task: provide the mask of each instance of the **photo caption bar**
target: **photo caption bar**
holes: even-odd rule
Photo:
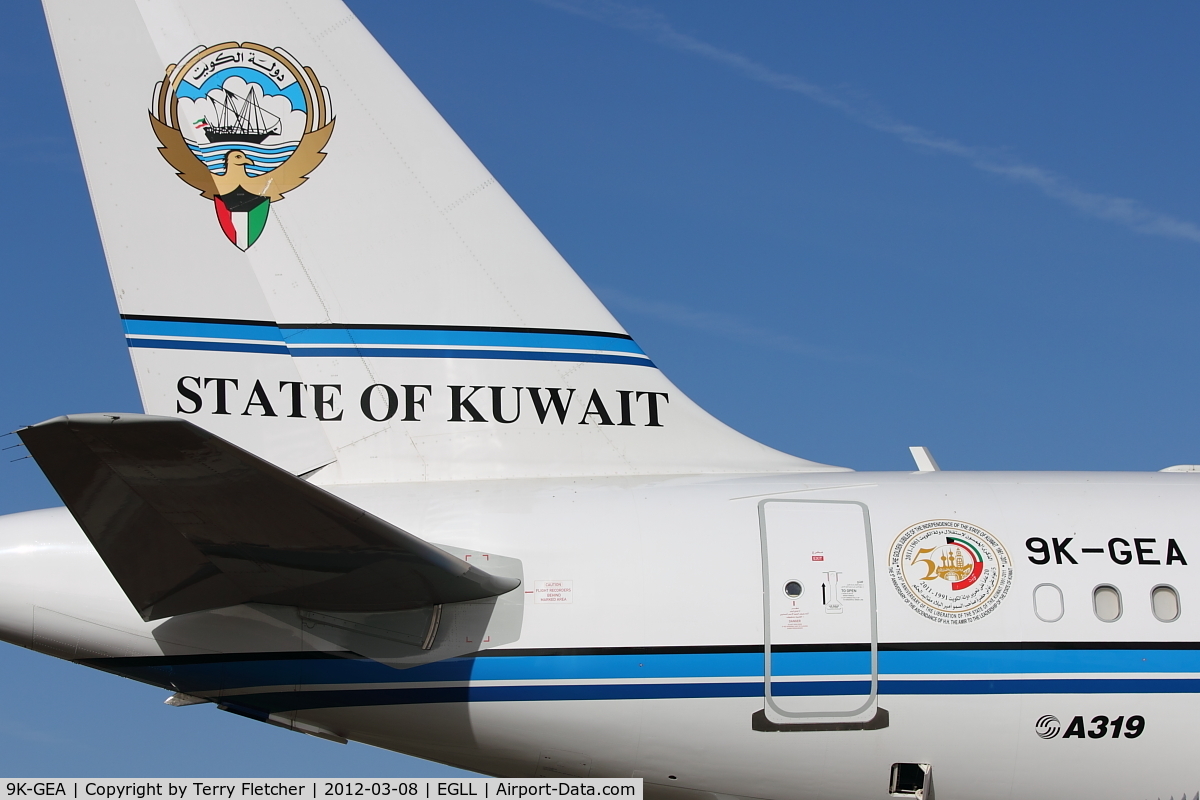
[[[260,798],[388,798],[477,798],[481,800],[502,799],[581,797],[643,799],[643,779],[542,778],[509,779],[297,779],[5,779],[3,797],[51,797],[111,800],[146,800],[150,798],[176,798],[180,800],[250,800]]]

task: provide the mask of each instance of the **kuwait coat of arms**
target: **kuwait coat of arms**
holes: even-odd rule
[[[174,168],[181,179],[214,203],[217,219],[227,238],[243,252],[256,242],[266,225],[270,204],[302,184],[325,157],[324,149],[335,127],[328,90],[319,84],[316,74],[284,51],[248,42],[198,47],[166,70],[165,78],[157,84],[150,119],[164,159]]]

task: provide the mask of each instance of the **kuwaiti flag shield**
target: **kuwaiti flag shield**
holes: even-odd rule
[[[243,251],[247,250],[260,236],[265,226],[268,216],[270,202],[269,198],[249,192],[239,186],[231,192],[215,196],[214,200],[216,213],[222,229],[230,241]]]

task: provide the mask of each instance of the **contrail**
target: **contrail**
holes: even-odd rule
[[[682,305],[640,298],[610,287],[598,287],[597,292],[605,303],[634,313],[668,322],[676,325],[726,337],[759,347],[764,347],[812,358],[835,362],[857,361],[853,356],[826,348],[812,345],[794,337],[749,324],[734,316],[722,313],[696,310]]]
[[[679,304],[641,298],[607,286],[597,286],[595,291],[606,305],[640,316],[659,320],[678,326],[748,344],[757,348],[770,349],[803,357],[832,363],[868,366],[880,371],[914,375],[920,373],[896,362],[863,355],[845,350],[815,345],[795,337],[749,323],[738,317],[724,313],[699,310]]]
[[[907,143],[964,160],[976,169],[1036,188],[1043,194],[1089,216],[1121,225],[1139,233],[1200,242],[1200,225],[1148,208],[1137,200],[1089,191],[1053,171],[1025,162],[995,148],[969,145],[899,120],[872,104],[854,99],[796,76],[780,72],[740,54],[717,46],[676,30],[663,14],[653,10],[627,6],[608,0],[536,0],[544,5],[591,19],[610,26],[627,30],[657,44],[723,64],[748,78],[781,90],[798,94],[837,111],[867,127],[893,136]]]

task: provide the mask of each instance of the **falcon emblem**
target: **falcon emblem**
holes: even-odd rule
[[[156,84],[150,120],[162,156],[175,170],[179,178],[213,202],[220,228],[232,243],[244,252],[256,242],[266,226],[270,204],[303,184],[322,161],[335,124],[328,92],[311,68],[302,66],[284,50],[246,42],[198,47],[167,69],[164,79]]]

